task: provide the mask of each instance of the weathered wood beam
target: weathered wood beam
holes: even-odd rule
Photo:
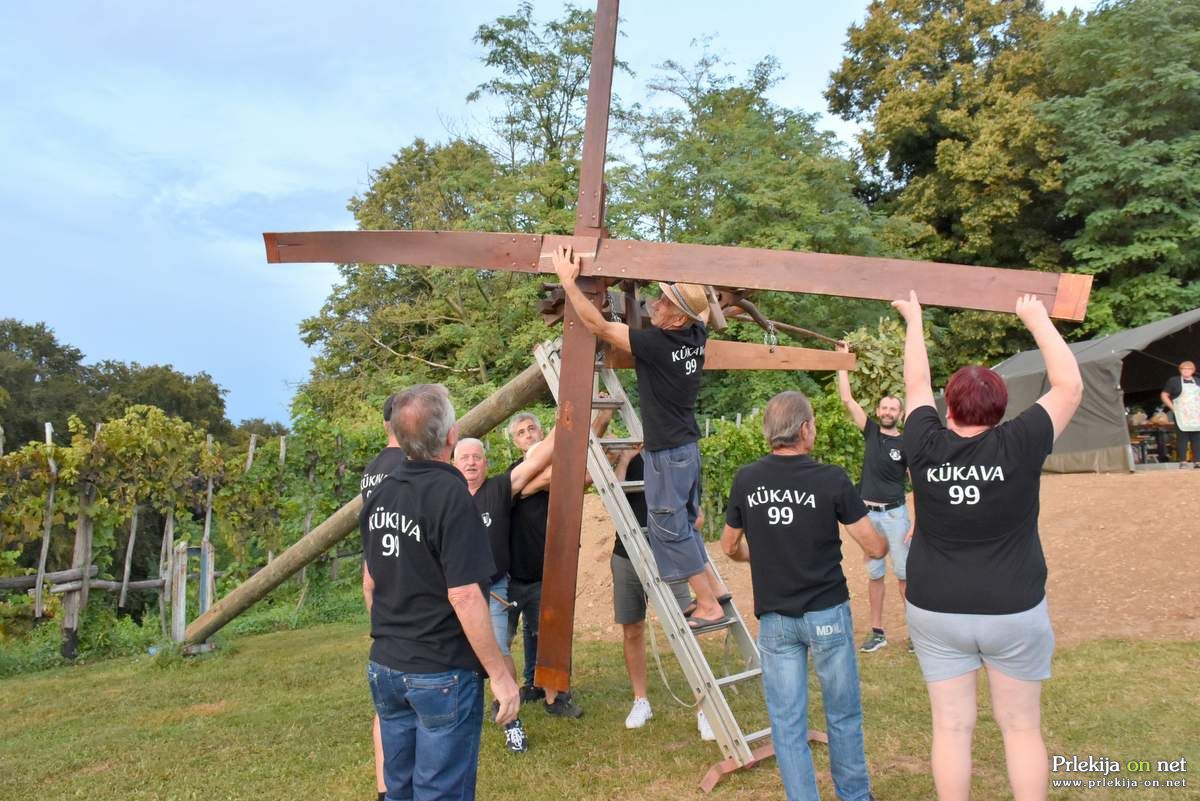
[[[862,298],[891,301],[915,289],[923,304],[1012,313],[1017,297],[1027,293],[1040,297],[1054,318],[1076,321],[1084,319],[1092,282],[1092,276],[899,259],[705,245],[660,243],[587,237],[495,233],[416,231],[337,231],[264,234],[269,263],[306,263],[310,262],[402,264],[489,269],[534,273],[553,273],[550,255],[555,247],[571,244],[578,253],[597,253],[594,258],[585,257],[581,275],[613,279],[662,280]]]
[[[255,574],[218,601],[186,627],[183,641],[194,644],[205,641],[221,628],[356,529],[362,503],[361,496],[357,494],[351,500]],[[548,390],[540,369],[534,363],[458,420],[460,435],[480,437],[507,420],[511,415],[540,399]]]
[[[704,370],[810,370],[821,371],[844,370],[852,371],[856,369],[856,358],[854,354],[826,350],[787,346],[776,346],[773,352],[767,345],[726,340],[710,340],[706,343]],[[634,360],[632,354],[610,350],[605,356],[605,365],[617,369],[634,367]]]
[[[35,586],[36,578],[35,573],[30,575],[0,578],[0,590],[26,590]],[[44,582],[52,584],[79,580],[84,572],[81,567],[44,573]],[[87,570],[89,576],[96,576],[99,568],[95,565],[89,565]]]

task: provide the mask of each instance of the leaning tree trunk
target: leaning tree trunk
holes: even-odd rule
[[[357,528],[362,502],[361,494],[356,496],[310,532],[194,620],[187,628],[184,641],[190,645],[202,642]],[[513,414],[541,398],[548,390],[539,366],[533,364],[458,420],[460,436],[480,437],[505,421]]]

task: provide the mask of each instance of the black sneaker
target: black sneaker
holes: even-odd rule
[[[523,704],[545,699],[545,690],[542,688],[527,684],[520,687],[520,702]]]
[[[562,692],[557,695],[553,703],[544,703],[543,705],[547,713],[553,716],[577,719],[582,716],[583,711],[573,700],[569,692]]]
[[[527,736],[519,717],[504,727],[505,733],[505,743],[508,751],[514,753],[523,753],[529,750],[529,746]]]

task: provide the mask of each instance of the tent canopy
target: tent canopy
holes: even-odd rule
[[[1107,336],[1070,345],[1079,363],[1084,384],[1083,401],[1073,420],[1056,443],[1053,454],[1047,461],[1046,469],[1059,472],[1121,470],[1130,469],[1131,460],[1125,410],[1127,406],[1140,405],[1149,413],[1160,403],[1159,394],[1167,378],[1176,374],[1180,361],[1200,359],[1200,308]],[[1038,350],[1020,352],[993,368],[1005,379],[1010,394],[1005,419],[1014,417],[1033,403],[1049,389],[1044,361]]]

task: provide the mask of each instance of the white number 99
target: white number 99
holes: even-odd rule
[[[957,485],[953,485],[949,487],[949,493],[952,505],[957,505],[965,503],[968,505],[973,505],[978,503],[980,499],[979,487],[972,485],[963,486]]]
[[[389,533],[382,536],[383,556],[398,556],[399,552],[399,542],[398,538],[395,534]]]
[[[769,524],[774,525],[790,525],[793,521],[793,510],[789,507],[784,507],[772,506],[767,510]]]

